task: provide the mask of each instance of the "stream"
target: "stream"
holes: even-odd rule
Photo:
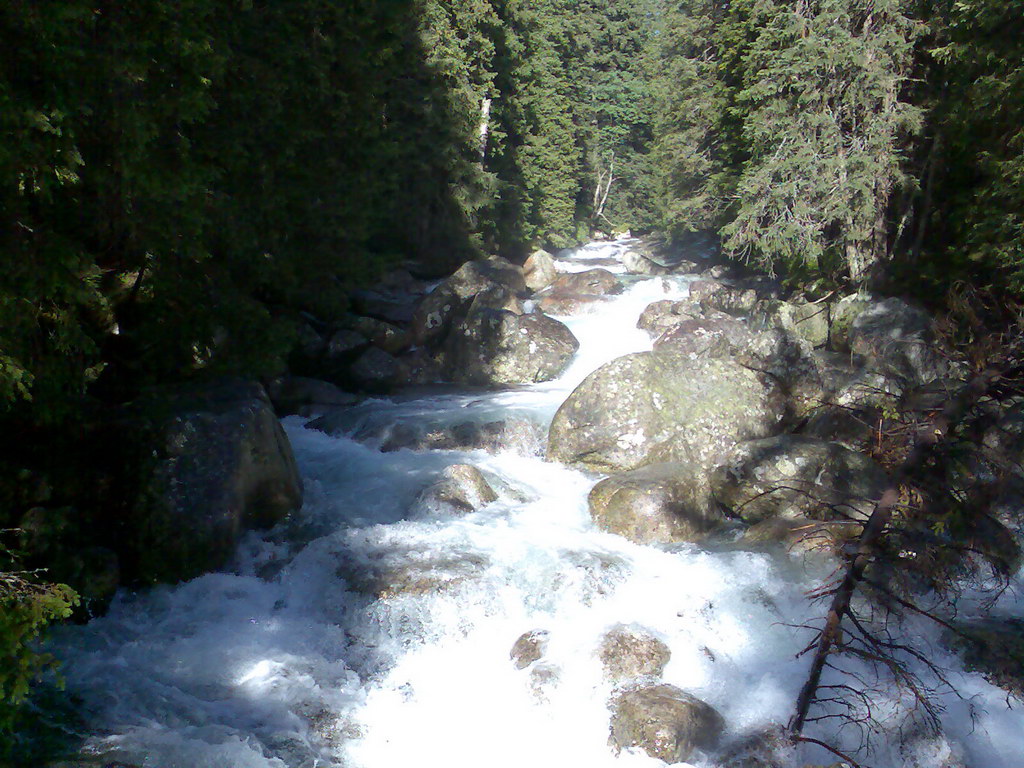
[[[724,716],[730,739],[788,721],[810,661],[796,655],[813,637],[803,626],[824,612],[804,596],[832,572],[835,562],[773,550],[742,551],[727,538],[702,545],[640,546],[593,527],[586,497],[599,476],[543,460],[544,433],[555,411],[583,378],[608,360],[652,347],[649,337],[634,324],[650,301],[686,297],[690,277],[625,277],[627,289],[593,313],[562,318],[582,344],[568,371],[557,381],[496,392],[437,389],[366,401],[350,410],[332,434],[310,429],[299,416],[284,421],[305,481],[305,508],[271,531],[248,534],[231,568],[175,586],[118,594],[108,613],[84,626],[61,628],[51,643],[89,729],[82,756],[150,768],[583,768],[656,768],[665,764],[635,749],[616,754],[608,745],[610,683],[595,652],[603,634],[618,623],[644,627],[672,649],[663,679],[708,702]],[[963,697],[943,697],[945,742],[922,741],[913,757],[883,737],[863,762],[872,766],[1004,768],[1024,764],[1024,721],[998,690],[940,646],[935,628],[909,621],[900,631],[945,669]],[[394,428],[441,430],[498,421],[515,424],[496,451],[379,450]],[[419,495],[452,463],[479,467],[499,498],[468,514],[425,500]],[[623,273],[617,261],[629,241],[587,245],[556,263],[562,272],[599,265]],[[547,630],[549,640],[543,658],[524,670],[510,662],[510,649],[523,632]],[[836,764],[837,757],[813,747],[791,757],[791,766]],[[999,609],[1019,614],[1021,605],[1008,593]],[[828,721],[808,733],[834,742]],[[696,754],[692,765],[715,767],[714,755]],[[843,733],[838,743],[855,749],[858,735]],[[944,762],[951,749],[964,763]]]

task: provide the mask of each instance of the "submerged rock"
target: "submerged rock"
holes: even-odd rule
[[[267,391],[278,415],[283,416],[295,414],[307,415],[321,407],[341,407],[354,405],[362,400],[360,396],[346,392],[329,382],[305,377],[289,376],[275,380],[268,385]]]
[[[467,513],[475,511],[498,498],[497,494],[489,484],[480,470],[472,465],[462,464],[453,464],[443,470],[439,479],[425,489],[420,495],[417,502],[420,507],[435,511],[450,511],[456,513]]]
[[[678,688],[667,684],[659,684],[632,688],[618,694],[611,702],[612,711],[610,745],[617,751],[632,747],[640,748],[651,757],[672,764],[686,761],[698,749],[711,750],[719,741],[725,728],[725,722],[721,715],[708,704]]]
[[[685,463],[673,462],[653,464],[609,477],[595,485],[588,497],[591,517],[599,528],[642,544],[686,542],[698,541],[723,526],[724,518],[712,498],[706,472]]]
[[[771,379],[728,360],[693,360],[683,355],[655,352],[630,354],[606,364],[589,376],[559,408],[549,430],[548,458],[578,464],[603,471],[631,470],[655,462],[684,461],[698,467],[711,467],[738,442],[768,436],[780,430],[786,406],[781,394]]]
[[[619,624],[615,626],[603,635],[599,645],[598,654],[608,679],[614,682],[618,682],[641,677],[660,677],[671,657],[671,652],[667,645],[648,631],[640,627]]]
[[[526,668],[543,657],[551,633],[546,630],[531,630],[520,636],[513,645],[509,655],[516,668],[521,670]]]

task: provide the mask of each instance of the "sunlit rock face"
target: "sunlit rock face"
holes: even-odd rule
[[[474,385],[503,385],[542,382],[554,379],[566,369],[579,346],[578,341],[564,324],[539,312],[519,315],[502,309],[481,308],[472,310],[466,320],[452,329],[445,347],[445,371],[449,380]]]
[[[692,359],[685,355],[651,352],[625,356],[607,364],[587,378],[558,410],[549,431],[548,457],[605,471],[630,470],[654,462],[683,461],[699,466],[713,466],[723,454],[739,441],[769,436],[781,430],[785,409],[784,397],[769,377],[727,360]]]
[[[717,711],[701,700],[674,686],[659,684],[628,689],[615,697],[611,703],[612,714],[610,742],[617,750],[637,746],[648,755],[669,764],[684,762],[698,749],[710,749],[718,743],[725,728],[725,721]]]
[[[609,477],[595,485],[588,498],[591,517],[599,528],[641,544],[687,542],[695,542],[724,527],[725,518],[712,497],[707,471],[688,463],[671,462],[653,464]]]

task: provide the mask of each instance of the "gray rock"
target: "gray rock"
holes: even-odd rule
[[[480,578],[490,563],[481,554],[448,554],[416,549],[389,548],[385,551],[375,551],[348,558],[337,572],[348,584],[351,589],[381,600],[449,593],[466,583]]]
[[[721,715],[709,705],[675,686],[660,684],[633,688],[620,693],[611,702],[612,713],[610,743],[617,753],[624,748],[638,747],[651,757],[672,764],[686,761],[698,749],[710,750],[717,745],[725,729],[725,722]]]
[[[831,348],[840,352],[850,352],[850,331],[854,321],[871,303],[866,297],[859,294],[852,294],[841,298],[830,307],[830,324],[829,335]]]
[[[509,311],[483,308],[474,311],[450,333],[445,349],[445,364],[447,376],[453,381],[484,386],[539,382],[554,379],[565,370],[580,344],[565,325],[539,312],[519,316]]]
[[[328,361],[345,360],[351,360],[362,350],[369,346],[370,342],[366,336],[352,329],[341,329],[333,334],[327,344],[324,354]]]
[[[443,470],[440,478],[421,492],[416,504],[422,509],[426,509],[432,512],[442,512],[464,514],[475,511],[496,500],[498,496],[477,467],[465,464],[453,464]]]
[[[545,250],[538,250],[529,256],[523,266],[523,273],[526,286],[530,291],[539,291],[549,286],[558,276],[553,256]]]
[[[296,376],[287,376],[272,381],[267,387],[268,394],[279,416],[297,414],[308,415],[319,406],[336,407],[352,406],[363,399],[357,395],[343,391],[332,383],[316,379]]]
[[[645,308],[637,322],[637,327],[648,332],[653,338],[657,338],[680,323],[695,319],[700,319],[704,316],[698,306],[688,299],[683,301],[663,300],[653,302]]]
[[[941,352],[938,346],[931,317],[928,313],[897,298],[891,298],[868,306],[853,320],[849,333],[850,348],[856,354],[863,355],[874,369],[903,379],[912,384],[921,384],[949,376],[952,370],[948,357]]]
[[[398,384],[401,378],[402,369],[396,358],[377,347],[369,347],[350,366],[348,373],[355,385],[364,390],[374,392],[385,392]]]
[[[711,467],[739,441],[769,436],[781,429],[786,404],[776,385],[765,376],[727,360],[694,360],[679,354],[650,352],[627,355],[599,368],[578,387],[556,413],[549,432],[548,455],[552,459],[579,464],[602,471],[621,471],[663,461],[683,461],[699,467]]]
[[[672,270],[666,266],[655,262],[646,254],[634,249],[629,249],[624,252],[621,257],[623,264],[628,272],[635,275],[654,276],[669,274]]]
[[[539,309],[548,314],[562,316],[574,315],[589,312],[597,311],[608,301],[607,297],[560,291],[556,292],[548,292],[538,298],[537,305]]]
[[[415,309],[409,331],[414,344],[425,346],[435,347],[444,339],[452,325],[455,318],[464,305],[464,301],[453,288],[445,284],[441,284],[432,292],[426,295]]]
[[[698,541],[722,527],[725,521],[711,495],[707,472],[684,463],[673,462],[652,464],[624,473],[613,475],[594,486],[588,497],[591,517],[599,528],[642,544],[686,542]]]
[[[614,274],[605,269],[597,268],[579,272],[560,275],[551,285],[551,291],[556,292],[585,295],[602,296],[620,293],[623,289],[621,282]]]
[[[621,624],[614,627],[604,634],[600,642],[598,653],[608,679],[617,682],[643,677],[660,677],[671,657],[671,651],[665,643],[643,628]]]
[[[700,305],[706,309],[713,309],[735,315],[746,315],[752,312],[759,299],[757,291],[752,288],[746,288],[722,285],[720,288],[699,299]]]
[[[510,651],[510,657],[516,668],[521,670],[526,668],[543,657],[551,634],[546,630],[532,630],[525,633],[518,638]]]
[[[778,517],[829,520],[848,518],[865,520],[889,483],[886,473],[868,457],[837,444],[795,435],[779,436],[741,443],[734,448],[712,476],[712,487],[716,500],[748,523]]]
[[[758,302],[752,313],[769,325],[783,329],[806,341],[814,348],[825,347],[829,343],[830,325],[830,305],[824,302],[812,304],[791,302],[771,299]]]
[[[408,325],[412,319],[413,313],[413,306],[412,297],[406,296],[396,296],[373,290],[357,290],[350,294],[353,309],[359,314],[371,317],[386,322],[402,326]]]
[[[127,441],[139,448],[135,457],[139,492],[125,521],[119,554],[132,580],[177,582],[223,566],[233,555],[241,534],[246,528],[271,526],[302,505],[302,484],[290,446],[264,390],[258,384],[231,380],[182,389],[160,390],[133,407],[124,426]]]
[[[724,313],[716,313],[711,317],[692,317],[680,320],[658,337],[654,344],[654,350],[680,354],[693,357],[724,358],[734,356],[737,351],[749,348],[752,342],[752,334],[744,323]]]

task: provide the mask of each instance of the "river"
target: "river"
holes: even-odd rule
[[[303,510],[270,532],[248,534],[232,568],[176,586],[118,595],[106,616],[56,633],[53,650],[63,658],[67,689],[79,702],[89,733],[82,755],[153,768],[578,768],[653,768],[664,764],[634,750],[616,755],[608,746],[610,684],[595,652],[602,634],[617,623],[642,626],[668,644],[672,654],[663,679],[711,703],[724,717],[733,736],[787,721],[809,663],[795,655],[811,638],[802,625],[822,614],[805,596],[835,565],[778,551],[742,551],[726,539],[709,545],[638,546],[593,527],[585,500],[597,477],[545,460],[538,448],[555,409],[587,374],[616,356],[650,348],[651,341],[634,323],[650,301],[686,296],[687,277],[629,278],[627,290],[597,312],[564,318],[582,345],[569,370],[557,381],[500,392],[437,390],[368,401],[353,409],[334,435],[310,429],[296,416],[284,421],[306,483]],[[945,696],[945,735],[972,768],[1024,765],[1024,719],[1005,706],[1005,693],[967,672],[939,645],[933,628],[909,622],[903,635],[923,645],[970,701]],[[495,451],[380,451],[380,444],[398,424],[414,430],[503,420],[534,427],[507,431],[509,438]],[[498,499],[469,514],[420,500],[420,493],[451,463],[478,466],[498,493]],[[628,242],[588,245],[558,262],[562,272],[615,264]],[[515,639],[529,630],[546,630],[550,639],[542,661],[519,671],[508,657]],[[865,763],[876,766],[914,765],[883,738]],[[941,768],[942,744],[922,747],[920,768]],[[822,750],[792,756],[792,765],[836,763]],[[694,766],[717,765],[697,754]],[[824,724],[814,735],[832,738]]]

